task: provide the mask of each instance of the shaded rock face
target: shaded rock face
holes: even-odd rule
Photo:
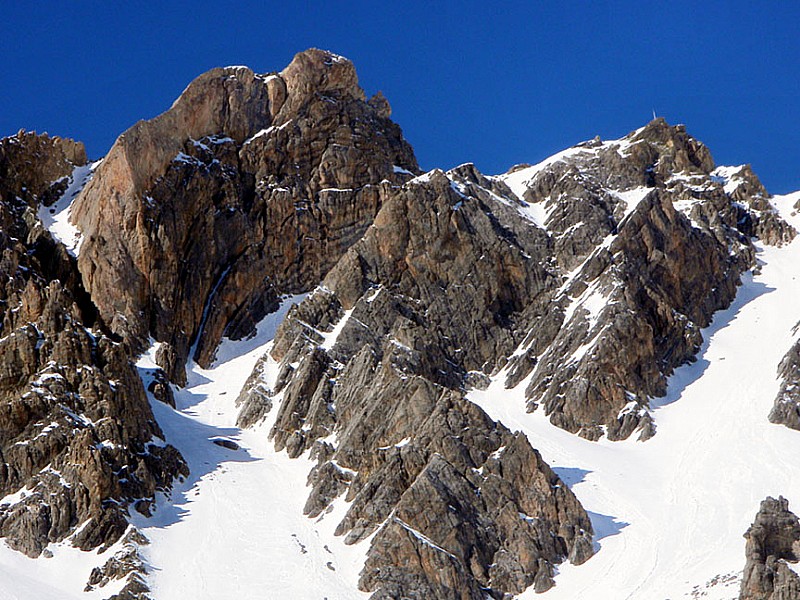
[[[249,334],[258,319],[275,309],[278,295],[305,291],[316,285],[350,245],[359,239],[379,209],[388,188],[410,177],[401,171],[417,171],[416,159],[397,126],[388,119],[388,105],[382,97],[367,103],[351,62],[327,52],[310,50],[300,54],[280,74],[260,75],[242,67],[215,69],[194,80],[168,111],[152,120],[138,123],[120,137],[74,205],[73,218],[85,238],[78,262],[84,283],[110,328],[140,349],[149,335],[168,344],[163,366],[174,382],[183,383],[185,363],[191,344],[197,343],[195,357],[201,365],[209,365],[222,335],[237,339]]]
[[[746,543],[746,560],[739,600],[792,600],[800,597],[800,577],[789,564],[796,564],[800,558],[800,519],[788,509],[788,501],[782,497],[776,499],[769,497],[762,502],[754,522],[745,534]]]
[[[792,429],[800,430],[800,341],[797,341],[781,361],[778,370],[778,375],[781,380],[781,385],[773,407],[769,415],[770,422],[784,425]]]
[[[74,260],[44,229],[36,216],[39,203],[54,201],[66,189],[74,167],[86,162],[83,147],[70,140],[21,133],[0,141],[0,282],[0,508],[0,534],[12,548],[37,557],[49,542],[59,541],[84,524],[72,542],[85,550],[111,544],[128,528],[125,516],[130,500],[151,497],[157,489],[165,489],[185,467],[175,448],[152,441],[162,434],[154,420],[139,377],[124,346],[105,335],[103,325],[81,285]]]

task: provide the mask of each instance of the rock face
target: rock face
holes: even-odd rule
[[[800,341],[797,341],[785,356],[779,365],[778,374],[781,381],[781,386],[773,407],[769,415],[770,422],[785,425],[791,429],[800,430]]]
[[[762,502],[753,524],[744,535],[747,540],[746,549],[746,560],[739,600],[792,600],[800,597],[800,577],[790,564],[795,565],[800,559],[800,521],[795,514],[788,510],[788,501],[782,497],[777,500],[769,497]]]
[[[20,130],[16,135],[3,139],[0,145],[0,187],[4,200],[9,201],[15,197],[25,200],[37,199],[45,205],[51,204],[65,189],[73,168],[88,163],[84,145],[69,139],[27,132]]]
[[[96,567],[92,571],[84,591],[87,592],[104,587],[114,580],[126,580],[120,592],[112,596],[107,600],[151,600],[150,590],[146,582],[147,569],[139,551],[141,547],[150,543],[148,539],[132,526],[120,542],[121,548],[114,553],[105,563],[102,567]]]
[[[530,410],[542,406],[554,424],[594,440],[605,433],[611,439],[622,439],[638,429],[644,439],[654,433],[647,408],[650,399],[666,393],[666,377],[678,366],[692,359],[701,345],[700,329],[708,325],[714,312],[731,304],[741,273],[754,265],[755,253],[751,238],[758,234],[763,242],[780,244],[791,240],[797,233],[779,217],[767,200],[767,194],[749,169],[715,169],[709,151],[679,127],[671,127],[660,119],[616,142],[596,142],[578,146],[547,165],[520,170],[502,177],[531,207],[536,207],[553,248],[552,260],[563,283],[550,300],[550,313],[561,311],[559,322],[531,326],[528,338],[511,359],[508,368],[510,387],[526,377]]]
[[[0,281],[0,497],[0,535],[13,548],[35,557],[49,544],[74,533],[73,544],[85,549],[110,545],[126,531],[128,506],[133,500],[151,498],[157,489],[165,489],[185,467],[176,449],[157,440],[162,434],[152,415],[140,379],[123,345],[110,338],[83,288],[73,258],[51,236],[36,216],[40,203],[50,203],[66,190],[74,168],[86,162],[83,146],[69,140],[21,132],[0,142]]]
[[[313,489],[305,508],[310,516],[321,514],[342,493],[352,504],[337,531],[353,543],[374,534],[360,585],[378,598],[480,598],[519,593],[531,586],[540,591],[550,588],[555,564],[566,559],[580,564],[592,554],[590,520],[573,495],[541,459],[524,436],[510,432],[465,398],[462,382],[469,372],[493,364],[516,346],[516,319],[525,306],[523,297],[557,286],[547,266],[529,258],[546,242],[544,234],[520,221],[510,200],[499,201],[484,189],[477,198],[465,195],[470,180],[492,184],[467,165],[449,175],[437,170],[393,191],[365,236],[348,251],[315,292],[291,311],[279,330],[273,353],[284,365],[276,389],[265,391],[256,371],[244,399],[243,421],[253,423],[257,406],[268,406],[263,397],[281,393],[282,402],[272,434],[278,447],[295,456],[308,449],[320,460],[310,479]]]
[[[299,54],[281,74],[259,75],[244,67],[217,68],[194,80],[168,111],[152,120],[139,122],[119,138],[75,204],[73,218],[85,238],[79,260],[82,278],[110,329],[140,349],[149,336],[167,343],[162,365],[175,383],[183,383],[185,363],[191,344],[196,343],[195,359],[208,366],[223,335],[236,339],[248,335],[257,321],[274,309],[281,293],[300,293],[313,287],[370,225],[388,188],[409,178],[408,172],[417,171],[416,159],[397,126],[388,119],[388,104],[382,96],[367,102],[351,62],[327,52],[311,50]]]
[[[543,591],[552,585],[553,564],[569,557],[578,564],[592,555],[590,521],[571,492],[547,466],[525,437],[491,421],[483,411],[463,397],[463,393],[434,383],[424,377],[405,373],[389,354],[381,361],[367,344],[343,365],[329,362],[324,353],[311,351],[302,361],[287,387],[274,433],[279,448],[285,443],[290,455],[296,455],[308,444],[320,462],[309,478],[313,488],[305,509],[310,516],[320,515],[342,492],[353,503],[336,531],[352,543],[363,540],[376,531],[361,580],[362,589],[376,592],[375,598],[484,598],[486,593],[499,597],[504,593],[519,593],[533,584]],[[287,419],[298,414],[303,424],[288,435]],[[336,432],[337,445],[314,438]]]
[[[107,548],[127,532],[130,507],[147,514],[153,495],[187,470],[178,452],[164,441],[131,358],[153,339],[162,342],[155,358],[164,371],[146,373],[152,396],[174,406],[171,384],[184,385],[187,359],[208,367],[222,337],[245,338],[285,295],[312,292],[290,312],[238,397],[241,427],[252,426],[276,409],[270,437],[293,458],[307,452],[318,462],[310,474],[306,514],[324,518],[336,501],[349,503],[336,531],[350,543],[371,541],[359,586],[377,598],[497,599],[551,588],[558,563],[582,563],[592,557],[592,526],[586,511],[523,434],[510,431],[470,401],[470,390],[494,384],[523,390],[529,411],[542,410],[556,426],[593,440],[653,436],[650,401],[666,393],[666,377],[699,352],[702,328],[734,298],[741,274],[755,265],[755,240],[782,245],[797,234],[772,208],[768,194],[749,167],[716,168],[707,147],[659,118],[619,141],[588,141],[537,166],[519,166],[498,177],[485,176],[470,164],[422,175],[382,93],[367,100],[350,61],[327,52],[309,49],[279,73],[261,75],[241,66],[215,69],[194,80],[168,111],[123,133],[70,208],[83,238],[76,258],[43,227],[36,212],[59,199],[87,157],[80,143],[22,132],[0,142],[0,505],[0,537],[32,557],[68,535],[81,548]],[[792,572],[800,526],[783,501],[767,500],[749,533],[743,598],[797,598],[797,578]],[[90,575],[89,587],[128,577],[120,598],[147,598],[143,564],[134,538]],[[785,381],[771,418],[800,429],[795,392],[800,351],[794,348],[780,369]],[[268,361],[281,362],[277,381],[267,380]],[[217,436],[210,441],[236,453],[236,441]]]

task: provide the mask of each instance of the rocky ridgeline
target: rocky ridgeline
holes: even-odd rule
[[[763,501],[752,525],[746,533],[746,560],[739,600],[794,600],[800,597],[800,577],[797,573],[797,564],[800,559],[800,519],[788,509],[788,501],[782,497],[776,499],[769,497]]]
[[[0,143],[0,241],[3,245],[0,359],[0,494],[11,494],[0,508],[0,536],[31,556],[69,534],[81,548],[107,547],[126,532],[129,505],[146,512],[153,494],[186,469],[177,451],[163,443],[131,359],[153,338],[161,342],[155,392],[168,398],[168,380],[183,385],[188,358],[208,366],[222,337],[241,338],[288,293],[313,292],[282,322],[271,353],[281,364],[277,382],[266,382],[263,358],[239,395],[242,427],[257,423],[281,400],[271,433],[277,448],[294,457],[308,451],[317,460],[305,513],[323,516],[337,498],[350,504],[336,531],[352,543],[372,538],[359,586],[377,598],[497,598],[551,587],[556,565],[567,560],[579,565],[592,555],[592,525],[580,503],[523,436],[490,419],[467,395],[494,379],[525,390],[529,410],[543,410],[555,425],[590,439],[654,435],[648,402],[666,392],[666,376],[695,355],[714,312],[731,304],[742,273],[755,265],[754,236],[771,245],[786,242],[797,233],[772,210],[767,192],[749,168],[716,168],[706,146],[659,118],[619,141],[588,141],[536,167],[520,166],[499,177],[486,177],[471,165],[422,175],[382,94],[366,100],[351,62],[327,52],[309,49],[278,74],[259,75],[244,67],[217,68],[194,80],[168,111],[123,133],[72,205],[72,218],[83,236],[77,260],[43,228],[35,213],[65,192],[73,167],[87,162],[82,146],[70,141],[21,133]],[[135,536],[90,577],[90,587],[127,576],[127,597],[145,596]]]
[[[506,441],[487,442],[486,436],[503,428],[486,417],[463,400],[467,390],[499,375],[509,388],[524,384],[531,411],[541,407],[556,425],[590,438],[624,439],[638,430],[644,440],[655,432],[648,410],[649,399],[664,395],[671,370],[693,358],[702,343],[700,329],[733,300],[742,273],[755,265],[754,235],[771,244],[789,241],[796,234],[769,205],[768,195],[749,168],[716,170],[708,150],[683,130],[658,119],[622,140],[604,143],[594,139],[541,166],[516,168],[502,177],[485,177],[469,164],[446,173],[435,170],[388,192],[371,228],[345,254],[312,295],[290,312],[278,333],[271,355],[282,364],[276,387],[268,389],[258,367],[240,396],[243,426],[259,421],[278,394],[283,399],[271,434],[278,448],[294,457],[309,449],[320,461],[310,478],[313,488],[305,511],[317,516],[340,494],[353,503],[338,530],[355,543],[376,531],[360,585],[378,596],[456,597],[459,589],[515,594],[532,584],[540,591],[550,586],[552,566],[570,556],[579,563],[590,555],[585,513],[543,463],[521,485],[502,469],[500,488],[485,489],[487,458],[510,447]],[[472,489],[482,500],[456,512],[494,532],[504,522],[497,506],[510,506],[523,522],[530,515],[541,528],[517,546],[457,534],[440,518]],[[525,491],[536,478],[551,482],[553,493],[537,495],[533,503]],[[517,451],[532,454],[527,440],[515,438]],[[457,441],[456,450],[442,448],[442,437]],[[430,486],[430,470],[444,473]],[[413,504],[412,516],[394,518]],[[548,534],[559,543],[543,544]]]
[[[75,202],[73,219],[85,237],[78,264],[86,287],[112,331],[142,348],[149,336],[165,343],[159,360],[174,382],[182,384],[190,344],[197,343],[195,357],[201,365],[208,365],[222,336],[238,339],[250,333],[255,323],[276,308],[279,294],[305,292],[315,286],[351,244],[358,240],[376,215],[387,189],[405,180],[418,169],[412,148],[403,140],[400,128],[391,121],[389,103],[379,94],[367,101],[351,62],[321,50],[301,52],[283,72],[261,76],[242,66],[214,69],[194,80],[167,112],[149,121],[138,122],[117,140],[92,180]]]
[[[175,448],[158,441],[161,432],[153,417],[142,384],[125,346],[109,336],[81,284],[75,261],[42,225],[36,214],[41,204],[49,205],[65,192],[74,168],[87,162],[83,146],[70,140],[23,132],[0,141],[0,323],[0,534],[11,547],[35,558],[50,544],[71,535],[73,544],[84,549],[110,546],[126,531],[129,506],[145,507],[157,489],[164,489],[186,468]]]
[[[378,598],[480,598],[519,593],[531,585],[541,592],[553,585],[554,565],[568,558],[578,564],[592,556],[591,523],[575,497],[542,460],[523,435],[511,433],[466,399],[460,383],[469,370],[514,347],[512,315],[522,307],[513,304],[525,289],[552,285],[544,268],[525,256],[535,251],[536,239],[516,243],[510,214],[496,216],[478,201],[468,201],[443,172],[434,172],[399,189],[385,202],[373,225],[326,277],[321,288],[289,313],[276,338],[274,356],[284,362],[276,390],[283,398],[272,436],[293,457],[308,449],[320,460],[310,479],[313,489],[305,510],[310,515],[319,515],[343,492],[351,507],[336,531],[356,543],[374,534],[360,585]],[[253,406],[263,406],[264,388],[253,385],[254,395],[246,388],[241,398],[248,420],[257,418]],[[320,334],[336,325],[342,330],[335,339]],[[473,169],[464,167],[465,173],[479,177]]]
[[[533,322],[528,337],[507,365],[509,387],[525,379],[530,411],[541,406],[554,424],[594,440],[605,434],[611,439],[623,439],[638,430],[643,439],[654,433],[648,409],[649,400],[666,394],[666,377],[678,366],[692,360],[702,341],[699,330],[709,324],[714,312],[730,305],[743,272],[755,265],[754,235],[766,243],[780,244],[791,240],[796,233],[770,206],[767,193],[749,169],[715,169],[709,151],[679,127],[670,127],[660,118],[618,142],[591,142],[568,151],[561,159],[541,168],[532,168],[505,176],[527,203],[540,206],[546,216],[543,224],[553,245],[553,259],[562,284],[549,301],[546,312],[563,314],[559,319],[550,319],[546,328]]]

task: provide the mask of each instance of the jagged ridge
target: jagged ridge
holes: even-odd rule
[[[752,170],[715,169],[709,151],[680,128],[658,120],[618,142],[592,140],[540,166],[516,168],[502,177],[485,177],[471,165],[410,179],[419,169],[382,96],[366,101],[350,62],[324,51],[302,52],[281,74],[258,75],[240,66],[213,70],[192,83],[168,112],[123,134],[74,205],[74,218],[83,236],[77,267],[60,245],[41,254],[63,254],[54,266],[33,265],[52,282],[64,281],[78,304],[69,318],[105,331],[98,348],[114,348],[115,359],[103,359],[105,395],[132,394],[135,399],[109,411],[124,421],[147,421],[111,460],[103,439],[98,450],[117,467],[136,464],[143,477],[104,480],[112,490],[91,491],[91,499],[147,497],[182,469],[174,450],[156,451],[145,443],[158,432],[128,359],[153,337],[162,342],[159,362],[173,382],[183,383],[191,345],[199,363],[209,365],[221,336],[245,337],[258,319],[275,308],[280,294],[318,289],[285,321],[272,352],[283,368],[276,387],[266,391],[257,370],[241,396],[243,425],[259,420],[278,397],[282,404],[272,436],[292,457],[308,450],[318,459],[306,512],[316,516],[342,493],[353,503],[338,530],[354,543],[375,533],[360,585],[378,597],[485,597],[551,587],[554,565],[567,558],[579,564],[591,555],[591,523],[579,503],[521,434],[513,434],[463,397],[502,370],[509,386],[526,385],[530,410],[541,406],[556,425],[590,438],[623,439],[638,429],[643,439],[655,433],[647,411],[650,399],[664,394],[667,374],[698,352],[700,328],[733,299],[740,274],[756,262],[751,236],[779,245],[796,233],[777,216]],[[105,503],[102,515],[117,515],[86,547],[117,539],[128,524]],[[56,194],[49,182],[62,174],[47,167],[31,176],[47,189],[26,202],[34,208]],[[78,165],[80,151],[64,142],[65,163]],[[72,516],[53,534],[56,540],[76,522]],[[161,396],[170,396],[164,378],[155,373]],[[59,387],[51,399],[69,396]],[[84,428],[97,436],[94,420]],[[22,312],[22,323],[37,316]]]
[[[44,229],[36,214],[40,207],[53,203],[67,188],[75,168],[87,163],[83,146],[72,141],[22,132],[0,141],[0,244],[3,248],[1,297],[2,335],[0,339],[0,498],[0,534],[10,546],[35,558],[49,545],[71,534],[73,544],[86,550],[110,545],[126,531],[128,506],[134,505],[144,509],[156,490],[166,488],[185,468],[176,449],[159,441],[161,432],[150,411],[140,379],[124,346],[110,337],[80,281],[74,258]]]

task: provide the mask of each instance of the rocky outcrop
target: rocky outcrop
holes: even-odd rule
[[[408,184],[398,195],[433,202],[430,188],[449,189],[446,206],[437,206],[436,219],[414,213],[413,204],[389,201],[376,219],[374,237],[368,232],[357,253],[348,253],[325,286],[336,289],[342,306],[353,306],[368,285],[401,287],[401,296],[418,298],[420,285],[415,275],[422,268],[429,269],[436,288],[425,291],[424,364],[438,364],[427,374],[435,381],[456,388],[476,371],[489,375],[502,368],[509,388],[525,383],[531,411],[541,406],[555,424],[594,440],[604,434],[619,440],[638,430],[644,439],[655,432],[648,410],[649,400],[666,393],[666,378],[674,368],[693,359],[701,344],[700,329],[708,325],[715,311],[728,306],[734,297],[741,273],[754,265],[753,224],[758,218],[765,240],[783,244],[796,232],[780,218],[759,189],[748,196],[740,183],[730,192],[730,182],[715,169],[707,149],[679,128],[657,120],[620,141],[580,145],[544,167],[522,168],[500,178],[485,178],[469,165],[445,174],[435,171]],[[324,332],[343,310],[332,305],[301,319]],[[506,231],[496,249],[489,249],[474,242],[467,252],[457,244],[467,238],[490,239],[493,229]],[[404,231],[418,223],[432,233],[407,251]],[[367,324],[363,339],[382,337],[391,326],[360,317],[353,322]],[[470,212],[475,206],[483,216],[480,228]],[[285,350],[279,338],[274,351],[279,358]],[[413,215],[408,224],[397,216],[405,212]],[[415,314],[413,306],[401,308],[404,315]],[[487,272],[501,274],[496,282]],[[442,341],[431,342],[442,331]]]
[[[800,578],[794,568],[800,558],[800,521],[788,508],[788,501],[782,497],[776,499],[769,497],[762,502],[754,522],[745,534],[746,543],[746,560],[739,600],[792,600],[800,597]]]
[[[557,287],[550,263],[532,258],[546,256],[547,237],[519,219],[509,189],[489,181],[468,164],[448,174],[436,170],[390,192],[373,224],[305,301],[291,310],[277,335],[272,356],[283,361],[277,384],[269,390],[258,366],[240,398],[243,402],[242,425],[254,422],[276,394],[283,396],[272,434],[276,447],[296,456],[309,449],[319,462],[309,478],[313,488],[305,508],[310,516],[320,515],[341,494],[352,504],[336,531],[353,544],[374,534],[360,585],[378,598],[480,598],[519,593],[531,586],[542,592],[553,584],[554,565],[568,559],[580,564],[592,555],[591,523],[579,503],[522,435],[511,433],[466,399],[462,383],[471,371],[492,367],[521,341],[517,332],[527,298]],[[498,200],[493,189],[510,197]]]
[[[178,452],[158,439],[162,435],[152,415],[140,379],[123,344],[109,337],[80,283],[74,260],[41,224],[36,215],[40,202],[53,202],[66,188],[74,168],[86,160],[83,147],[69,140],[20,133],[0,142],[0,199],[0,324],[0,534],[8,545],[31,556],[38,556],[48,544],[72,535],[72,543],[84,549],[109,546],[125,532],[127,507],[135,500],[151,498],[157,489],[165,489],[185,468]]]
[[[147,570],[145,563],[140,554],[140,548],[149,544],[149,540],[136,529],[131,526],[126,534],[119,544],[120,548],[100,567],[93,568],[84,591],[88,592],[101,588],[116,580],[126,580],[120,592],[111,596],[108,600],[151,600],[150,589],[146,582]]]
[[[311,50],[299,54],[283,72],[261,76],[244,67],[217,68],[195,79],[167,112],[152,120],[138,123],[120,137],[74,205],[73,218],[85,238],[78,262],[84,283],[111,329],[140,349],[149,336],[166,343],[163,366],[173,381],[183,383],[185,362],[192,344],[196,345],[195,359],[208,366],[222,335],[237,339],[249,334],[257,320],[275,309],[279,294],[304,292],[316,285],[350,245],[359,239],[379,209],[387,190],[410,177],[405,173],[418,170],[413,152],[392,121],[384,97],[367,102],[351,62],[325,51]]]
[[[744,165],[739,167],[723,167],[712,172],[712,178],[723,184],[725,191],[733,201],[747,208],[740,212],[740,222],[737,227],[747,235],[758,238],[771,245],[779,245],[793,239],[795,233],[789,225],[779,217],[769,202],[770,195],[749,165]]]
[[[800,430],[800,341],[797,341],[782,359],[778,369],[778,375],[781,380],[781,385],[773,407],[769,415],[770,422],[784,425],[792,429]]]
[[[533,584],[542,591],[552,585],[553,564],[570,558],[578,564],[592,555],[590,521],[571,492],[545,464],[523,435],[511,433],[456,391],[437,385],[422,377],[403,374],[390,359],[378,364],[374,353],[366,346],[344,366],[327,400],[324,396],[326,373],[321,373],[299,427],[285,441],[291,456],[329,429],[336,434],[337,444],[315,440],[310,449],[320,462],[309,478],[313,488],[305,509],[311,517],[322,513],[336,497],[344,493],[351,506],[336,531],[353,544],[374,533],[360,585],[378,598],[408,597],[413,598],[484,598],[487,592],[499,598],[504,593],[519,593]],[[299,409],[309,395],[298,391],[306,371],[301,363],[297,377],[286,387],[280,418],[283,424],[292,407]],[[280,423],[274,433],[280,447],[285,429]],[[306,361],[318,362],[312,353]]]
[[[64,192],[73,169],[88,163],[84,145],[67,138],[51,137],[46,133],[41,135],[21,130],[16,135],[0,140],[0,188],[4,202],[11,202],[15,197],[30,204],[35,201],[48,205]]]

